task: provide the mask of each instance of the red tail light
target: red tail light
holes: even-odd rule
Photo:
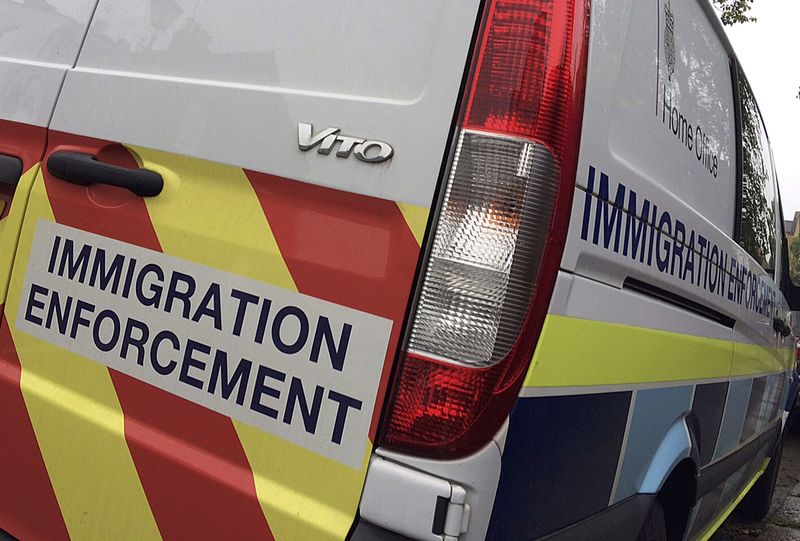
[[[489,0],[473,65],[454,157],[438,213],[438,219],[398,371],[380,443],[394,449],[429,456],[466,455],[491,440],[511,410],[540,333],[563,250],[574,187],[582,111],[588,29],[588,2],[584,0]]]

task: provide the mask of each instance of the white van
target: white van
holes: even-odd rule
[[[736,506],[755,517],[767,513],[777,475],[792,365],[793,341],[786,318],[800,297],[789,279],[779,193],[767,134],[748,83],[708,0],[445,0],[317,2],[162,0],[24,0],[0,4],[0,301],[0,530],[15,539],[189,539],[366,540],[707,539]]]

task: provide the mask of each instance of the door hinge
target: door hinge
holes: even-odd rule
[[[470,509],[465,488],[449,481],[376,456],[370,462],[360,506],[360,514],[362,518],[376,525],[421,541],[457,541],[462,534],[466,533],[469,525]]]
[[[466,491],[462,486],[450,484],[451,494],[449,499],[439,498],[437,505],[440,505],[444,510],[444,515],[441,528],[436,528],[437,524],[435,522],[433,533],[442,535],[443,541],[456,541],[460,535],[467,532],[470,512],[470,506],[466,502]]]

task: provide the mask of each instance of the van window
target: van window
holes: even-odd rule
[[[767,272],[774,272],[776,263],[776,225],[777,199],[768,139],[759,110],[751,89],[740,68],[738,78],[741,115],[742,147],[742,200],[740,222],[740,244]]]

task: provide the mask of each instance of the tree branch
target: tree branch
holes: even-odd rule
[[[714,5],[721,11],[721,19],[724,25],[731,25],[739,23],[743,23],[756,21],[757,19],[749,15],[752,5],[753,0],[713,0]]]

